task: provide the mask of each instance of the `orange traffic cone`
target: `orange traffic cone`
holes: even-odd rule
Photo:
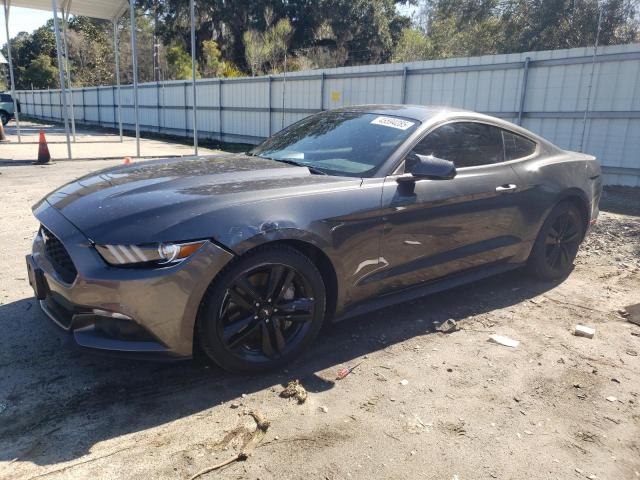
[[[125,165],[129,165],[131,162],[131,158],[127,156],[128,157],[124,157],[123,162]]]
[[[51,158],[44,132],[41,128],[39,135],[39,141],[38,158],[35,164],[46,164],[50,162]]]
[[[9,142],[8,141],[5,134],[3,125],[1,121],[0,122],[0,143],[7,142]]]

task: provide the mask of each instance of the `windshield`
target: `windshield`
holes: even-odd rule
[[[369,113],[344,111],[329,111],[308,117],[282,130],[251,151],[254,155],[275,160],[294,162],[328,174],[350,176],[370,176],[391,154],[419,125],[419,121],[393,116],[388,116]]]

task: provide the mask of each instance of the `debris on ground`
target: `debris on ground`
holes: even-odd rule
[[[239,453],[222,462],[204,469],[191,476],[189,480],[194,480],[203,475],[226,466],[236,461],[243,461],[247,460],[254,450],[264,437],[270,425],[270,423],[260,411],[252,411],[248,414],[252,416],[256,423],[256,429],[242,447]]]
[[[591,339],[594,337],[595,333],[595,329],[593,328],[581,325],[576,325],[575,328],[574,335]]]
[[[618,401],[617,397],[613,396],[609,396],[605,398],[607,399],[605,400],[608,400],[610,402],[614,402]]]
[[[517,348],[520,342],[505,336],[494,334],[489,337],[488,341],[494,343],[495,343],[512,348]]]
[[[624,312],[626,313],[625,317],[627,321],[640,326],[640,303],[631,305],[625,307]]]
[[[240,407],[240,403],[236,402],[232,402],[230,405],[231,410],[232,409],[236,409]]]
[[[400,381],[400,384],[404,386],[408,385],[408,383],[409,383],[407,379],[404,379]]]
[[[448,319],[447,321],[434,323],[436,331],[447,334],[459,330],[456,321],[452,319]]]
[[[320,409],[323,413],[328,413],[329,410],[328,407],[325,406],[321,406]]]
[[[307,392],[305,388],[300,384],[299,380],[292,380],[285,387],[280,394],[281,397],[286,398],[293,398],[297,399],[298,403],[301,404],[305,402],[307,398]]]
[[[359,366],[363,363],[363,360],[352,367],[348,367],[340,369],[337,374],[336,379],[339,380],[343,379],[356,369]]]

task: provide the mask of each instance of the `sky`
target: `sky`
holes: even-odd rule
[[[45,24],[52,16],[51,12],[48,12],[39,10],[11,7],[10,22],[9,26],[11,37],[15,37],[16,34],[22,31],[32,32],[32,31]],[[0,45],[4,45],[6,42],[5,23],[3,9],[0,9],[0,16],[2,24],[0,30]]]

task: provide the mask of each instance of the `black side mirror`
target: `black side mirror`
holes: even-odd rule
[[[451,179],[455,177],[456,173],[456,169],[453,162],[432,156],[421,155],[411,152],[405,159],[405,174],[411,174],[411,176],[406,176],[399,177],[398,181],[414,181],[418,179]]]

